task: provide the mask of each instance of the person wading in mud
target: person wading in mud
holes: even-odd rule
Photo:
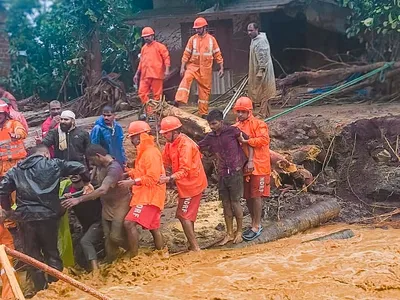
[[[129,245],[131,256],[135,256],[138,254],[139,238],[139,233],[137,228],[137,224],[150,231],[153,237],[156,249],[161,250],[163,246],[163,238],[160,229],[160,225],[161,213],[164,208],[166,193],[166,184],[158,184],[160,177],[166,174],[163,165],[162,154],[155,144],[154,138],[148,134],[151,130],[150,126],[144,121],[135,121],[130,124],[128,131],[131,141],[137,150],[137,154],[134,168],[128,172],[130,179],[118,182],[119,186],[127,187],[132,189],[132,198],[130,204],[131,208],[128,214],[126,215],[124,224],[127,232]]]
[[[239,142],[244,145],[248,145],[254,149],[253,164],[247,167],[250,172],[244,174],[244,196],[251,215],[252,221],[251,227],[246,230],[243,234],[243,238],[247,241],[251,241],[258,237],[263,229],[261,224],[262,206],[262,197],[270,197],[270,179],[271,171],[270,152],[269,147],[270,141],[267,124],[263,121],[255,117],[252,112],[253,108],[252,101],[247,97],[240,97],[233,108],[236,112],[238,121],[234,126],[238,127],[243,132],[250,138],[246,138],[242,133],[239,138]]]
[[[99,198],[93,201],[83,202],[73,207],[73,210],[78,220],[82,227],[84,233],[80,241],[80,245],[87,261],[90,263],[92,270],[98,270],[98,260],[95,246],[102,241],[104,235],[101,224],[101,218],[102,206]],[[80,175],[72,175],[70,178],[72,184],[64,190],[64,198],[72,198],[72,194],[80,191],[84,188],[84,183]]]
[[[213,154],[217,157],[217,161],[219,180],[219,198],[222,199],[227,235],[219,245],[224,245],[232,240],[234,244],[243,242],[242,235],[243,211],[240,201],[243,196],[243,169],[247,159],[243,150],[238,140],[242,132],[236,127],[225,124],[223,120],[223,113],[218,110],[213,110],[207,115],[207,120],[212,132],[206,135],[204,139],[199,142],[199,146],[202,151],[207,151]],[[252,167],[253,148],[249,147],[249,161],[247,167]],[[235,217],[237,225],[236,233],[233,230],[233,218]]]
[[[180,221],[186,236],[190,245],[188,250],[199,251],[200,248],[195,237],[194,224],[196,220],[201,198],[203,193],[207,186],[207,178],[202,164],[200,151],[198,145],[192,140],[179,131],[182,125],[179,119],[175,117],[170,116],[162,119],[160,132],[167,141],[163,151],[163,159],[165,167],[172,167],[172,174],[169,176],[162,175],[160,179],[161,184],[171,182],[175,182],[178,190],[179,198],[176,216]]]
[[[68,199],[62,202],[63,207],[69,209],[83,202],[93,200],[100,198],[102,202],[102,224],[105,237],[105,247],[108,262],[115,260],[118,255],[119,246],[127,249],[126,234],[123,223],[124,219],[130,208],[129,205],[131,196],[128,188],[118,186],[118,182],[123,179],[123,170],[120,164],[111,156],[107,152],[104,148],[99,145],[90,145],[86,152],[86,156],[91,164],[97,168],[96,173],[96,182],[101,186],[92,193],[75,198]]]

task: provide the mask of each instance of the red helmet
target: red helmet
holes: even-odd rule
[[[240,97],[236,102],[234,108],[234,110],[238,111],[239,110],[248,111],[253,110],[253,105],[251,99],[247,97]]]
[[[140,36],[145,37],[150,36],[155,34],[154,30],[150,27],[144,27],[142,31],[142,35]]]
[[[134,136],[132,135],[137,135],[142,133],[151,131],[151,129],[149,125],[146,122],[142,121],[135,121],[130,123],[128,130],[129,137]]]
[[[162,119],[160,127],[161,127],[160,133],[163,134],[172,131],[181,127],[182,125],[182,124],[179,119],[173,116],[169,116]]]
[[[0,112],[2,112],[8,114],[10,113],[10,109],[8,104],[4,101],[2,100],[0,100]]]
[[[196,29],[204,27],[208,25],[208,24],[205,18],[201,17],[197,18],[194,22],[193,29]]]

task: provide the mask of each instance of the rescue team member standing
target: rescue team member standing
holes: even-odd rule
[[[221,51],[215,38],[207,32],[208,22],[202,17],[195,19],[193,27],[197,33],[189,39],[183,54],[180,73],[183,78],[178,89],[174,100],[178,102],[188,103],[191,85],[194,79],[196,80],[198,88],[198,110],[200,115],[205,118],[208,113],[209,97],[211,92],[213,59],[215,59],[220,68],[218,76],[223,77],[224,73],[223,59]]]
[[[22,161],[15,167],[8,171],[6,175],[0,183],[0,195],[1,203],[7,202],[11,192],[16,191],[16,201],[17,207],[15,212],[9,211],[5,214],[12,219],[18,221],[23,241],[24,253],[40,261],[44,261],[48,265],[61,271],[63,270],[63,264],[57,247],[59,220],[61,216],[61,207],[59,199],[60,179],[64,177],[75,174],[80,174],[85,182],[85,191],[89,192],[93,189],[89,183],[90,178],[85,166],[77,162],[69,162],[57,159],[50,159],[50,154],[47,147],[43,145],[39,145],[31,150],[31,155]],[[47,280],[42,271],[32,267],[29,271],[37,292],[48,287],[48,283],[56,281],[57,280],[49,275]]]
[[[251,215],[252,221],[251,227],[243,233],[243,239],[250,241],[258,237],[263,229],[261,225],[262,205],[262,197],[270,197],[270,183],[271,167],[269,146],[270,140],[267,126],[265,122],[255,117],[252,113],[253,108],[251,100],[247,97],[242,97],[237,100],[234,109],[237,114],[238,121],[235,125],[250,138],[247,138],[242,135],[238,138],[243,145],[248,145],[254,149],[254,162],[246,167],[253,172],[245,174],[244,189],[244,196]],[[249,163],[252,163],[250,159]]]
[[[242,236],[243,214],[243,210],[241,206],[240,201],[243,196],[243,169],[247,159],[243,150],[238,140],[242,132],[236,127],[225,124],[223,120],[223,113],[218,110],[212,110],[206,118],[212,131],[211,133],[207,134],[203,140],[199,142],[199,146],[202,151],[208,151],[217,157],[217,161],[219,180],[219,197],[222,201],[227,234],[225,238],[221,241],[220,245],[224,245],[231,241],[235,244],[243,241]],[[233,219],[234,215],[236,220],[237,228],[236,232],[233,231]],[[250,160],[252,159],[253,149],[249,146]]]
[[[25,148],[23,140],[27,137],[27,132],[24,127],[20,122],[16,120],[12,120],[10,116],[10,112],[8,104],[1,100],[0,101],[0,158],[1,162],[0,169],[0,178],[4,177],[7,171],[16,165],[21,159],[25,158],[27,154]]]
[[[25,129],[27,133],[28,131],[28,125],[26,119],[22,113],[18,111],[13,108],[11,103],[9,99],[4,97],[0,99],[1,100],[3,100],[8,105],[10,113],[9,114],[11,119],[19,121],[23,126]]]
[[[196,219],[202,195],[207,186],[207,178],[202,164],[200,151],[196,143],[184,134],[180,132],[181,123],[179,119],[175,117],[170,116],[162,119],[160,132],[167,141],[163,151],[163,160],[166,167],[172,166],[172,175],[168,176],[163,175],[160,179],[161,184],[173,181],[175,182],[178,190],[179,198],[176,216],[180,221],[190,246],[189,250],[196,251],[201,250],[195,238],[194,227],[194,223]]]
[[[118,255],[119,246],[127,249],[126,236],[123,223],[124,219],[130,208],[129,205],[131,197],[129,189],[125,187],[118,186],[118,182],[123,179],[123,170],[120,164],[114,158],[109,155],[105,149],[98,145],[90,145],[86,151],[86,155],[91,165],[96,167],[96,180],[101,186],[93,192],[76,198],[68,199],[62,202],[63,207],[68,209],[81,203],[87,201],[95,200],[100,197],[102,204],[102,224],[105,237],[105,248],[108,262],[116,259]]]
[[[124,138],[124,133],[122,127],[115,119],[115,113],[114,109],[110,106],[105,106],[103,109],[102,116],[96,120],[95,125],[92,130],[90,136],[92,144],[97,144],[101,146],[107,150],[109,154],[113,157],[123,166],[126,164],[126,157],[124,148],[123,144]]]
[[[124,226],[127,232],[129,245],[131,256],[135,256],[138,254],[139,238],[137,224],[150,231],[153,237],[156,249],[161,250],[163,246],[163,240],[160,228],[161,213],[164,208],[166,193],[166,184],[158,184],[160,177],[165,174],[161,152],[155,145],[154,138],[148,134],[152,128],[144,121],[136,121],[131,123],[128,130],[131,141],[137,150],[137,155],[135,161],[135,167],[128,173],[130,179],[119,182],[119,186],[124,186],[132,189],[132,196],[130,204],[131,208],[125,218]]]
[[[146,104],[149,100],[150,91],[152,92],[154,100],[160,100],[163,90],[163,79],[170,74],[170,57],[169,52],[166,46],[159,42],[155,41],[155,34],[153,29],[149,27],[145,27],[142,31],[142,38],[144,39],[145,43],[141,50],[140,61],[137,71],[134,77],[134,83],[139,85],[138,93],[141,100],[142,104]]]
[[[60,119],[60,123],[58,128],[55,128],[49,131],[45,138],[43,139],[42,143],[48,147],[54,146],[54,154],[56,158],[63,159],[69,161],[78,161],[85,165],[87,164],[85,157],[85,152],[90,143],[89,133],[82,129],[75,126],[75,114],[71,111],[67,110],[62,112]],[[37,143],[40,143],[40,139],[37,139]]]

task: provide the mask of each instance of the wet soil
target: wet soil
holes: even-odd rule
[[[356,237],[347,241],[331,241],[306,244],[300,243],[336,229],[341,230],[344,225],[320,228],[294,237],[265,245],[238,250],[215,250],[196,253],[172,255],[187,250],[187,245],[181,226],[175,218],[176,192],[170,189],[162,219],[162,230],[170,255],[168,259],[166,252],[152,253],[152,237],[146,230],[141,233],[142,254],[134,260],[123,259],[117,264],[103,267],[101,276],[94,280],[91,274],[79,278],[109,295],[114,299],[130,299],[135,296],[141,299],[235,299],[240,297],[274,299],[313,299],[328,293],[332,299],[398,299],[400,295],[398,250],[399,231],[391,228],[391,218],[374,227],[351,227],[356,233]],[[309,146],[318,146],[321,150],[321,157],[312,160],[304,158],[303,165],[313,173],[315,180],[306,193],[286,186],[285,190],[273,188],[271,197],[264,200],[263,213],[263,225],[285,217],[312,204],[332,197],[338,200],[342,208],[339,218],[332,222],[351,222],[390,211],[400,205],[397,201],[400,190],[398,147],[400,131],[400,105],[370,105],[321,106],[304,108],[269,123],[272,149],[283,153]],[[196,226],[196,234],[202,248],[209,246],[222,238],[224,230],[222,208],[215,185],[211,185],[202,201]],[[57,283],[35,299],[53,299],[57,298],[90,299],[62,283]],[[126,139],[126,150],[129,158],[134,158],[135,150]],[[126,127],[134,119],[124,119],[119,122]],[[244,204],[246,226],[251,221]]]

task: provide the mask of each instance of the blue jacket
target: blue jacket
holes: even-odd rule
[[[114,121],[113,128],[108,127],[105,123],[103,116],[96,120],[95,125],[92,130],[90,136],[92,144],[98,144],[107,150],[109,154],[115,158],[121,165],[125,164],[126,160],[125,150],[123,146],[124,136],[123,130],[121,126],[118,122]]]

